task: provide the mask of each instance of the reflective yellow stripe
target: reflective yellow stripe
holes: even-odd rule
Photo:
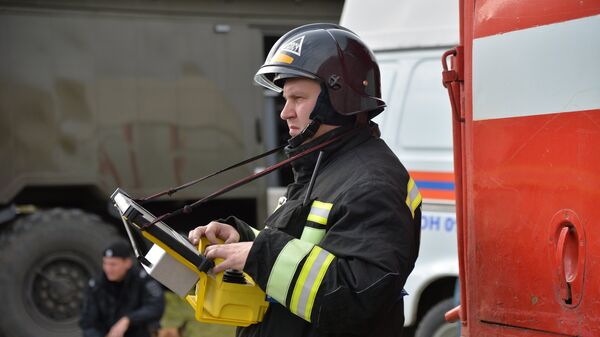
[[[312,207],[328,210],[328,211],[332,209],[333,204],[331,203],[327,203],[316,200],[312,202]]]
[[[420,205],[422,201],[422,198],[420,193],[417,193],[417,197],[412,201],[411,207],[411,211],[414,218],[414,212]]]
[[[312,204],[310,212],[306,220],[325,226],[327,225],[328,217],[333,205],[332,203],[326,203],[315,200]],[[314,244],[318,244],[326,234],[325,228],[321,229],[314,228],[309,226],[305,226],[300,239],[304,241],[310,242]]]
[[[293,239],[286,244],[279,254],[274,264],[268,280],[266,293],[278,302],[284,305],[286,300],[288,291],[290,287],[293,277],[299,264],[306,255],[310,252],[314,245],[297,239]]]
[[[327,218],[321,217],[317,215],[313,214],[309,214],[307,220],[324,225],[328,224],[327,223]]]
[[[320,267],[316,276],[315,282],[313,286],[310,291],[309,296],[306,302],[305,316],[307,321],[311,322],[310,318],[312,310],[318,289],[319,289],[326,272],[329,266],[333,260],[335,256],[327,252],[325,259],[321,267]]]
[[[250,226],[250,228],[254,234],[255,236],[256,238],[260,232],[260,231]]]
[[[310,212],[307,218],[307,220],[323,225],[327,225],[327,220],[329,213],[332,208],[333,204],[329,203],[325,203],[316,200],[312,203]]]
[[[422,198],[417,186],[412,178],[409,178],[409,181],[407,185],[407,192],[406,203],[410,210],[413,218],[414,218],[414,213],[417,208],[421,204],[422,200]]]
[[[290,308],[293,313],[301,317],[303,316],[298,313],[298,304],[300,297],[302,293],[303,285],[305,285],[307,279],[310,271],[310,268],[314,263],[321,249],[317,246],[312,249],[306,260],[299,276],[296,282],[292,296],[290,304]]]
[[[291,312],[304,319],[309,322],[311,321],[311,314],[315,298],[327,270],[334,258],[334,255],[319,247],[315,246],[312,250],[303,266],[293,291],[290,307]]]
[[[306,226],[305,226],[302,233],[300,240],[311,243],[316,244],[320,243],[326,233],[325,229],[317,229],[312,227]]]

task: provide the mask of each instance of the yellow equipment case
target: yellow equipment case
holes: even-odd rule
[[[135,202],[122,189],[117,189],[110,197],[120,214],[137,258],[148,273],[159,282],[186,299],[195,311],[195,317],[198,321],[239,326],[247,326],[261,321],[269,305],[265,294],[256,284],[249,275],[237,270],[229,270],[216,274],[212,272],[213,265],[220,263],[220,258],[215,261],[209,260],[203,255],[205,248],[210,244],[206,238],[202,239],[198,247],[194,247],[187,239],[163,222],[159,221],[155,223],[156,217]],[[131,229],[138,232],[154,244],[146,254],[140,254]]]

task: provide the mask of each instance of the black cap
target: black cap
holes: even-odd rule
[[[103,252],[103,257],[117,257],[124,258],[131,257],[131,248],[129,244],[123,241],[116,241],[118,242],[114,242],[107,247]]]

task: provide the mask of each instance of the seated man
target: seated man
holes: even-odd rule
[[[131,249],[128,243],[120,241],[112,244],[105,249],[103,255],[103,273],[94,279],[90,280],[86,294],[81,318],[79,324],[83,331],[83,337],[150,337],[158,330],[160,319],[164,310],[164,302],[163,291],[160,285],[136,266],[130,254]]]

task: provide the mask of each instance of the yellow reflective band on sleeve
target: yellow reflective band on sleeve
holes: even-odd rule
[[[306,255],[310,252],[314,245],[297,239],[293,239],[286,244],[279,254],[274,264],[268,280],[266,293],[278,302],[285,305],[288,291],[293,277],[299,264]]]
[[[316,244],[320,243],[326,233],[325,229],[317,229],[312,227],[306,226],[305,226],[302,233],[300,240],[311,243]]]
[[[422,200],[422,198],[417,186],[412,178],[409,178],[409,181],[407,185],[407,192],[406,203],[410,210],[413,218],[414,218],[414,213],[417,208],[421,204]]]
[[[310,212],[307,218],[308,221],[311,221],[322,225],[326,225],[330,210],[332,209],[333,204],[329,203],[326,203],[315,200],[312,204]]]
[[[256,238],[256,235],[257,237],[260,232],[259,230],[255,229],[256,228],[250,226],[250,228],[254,234]]]
[[[329,266],[334,259],[334,255],[315,245],[303,266],[295,285],[290,304],[290,311],[300,317],[309,322],[311,321],[311,314],[316,295],[319,289],[325,274]]]

